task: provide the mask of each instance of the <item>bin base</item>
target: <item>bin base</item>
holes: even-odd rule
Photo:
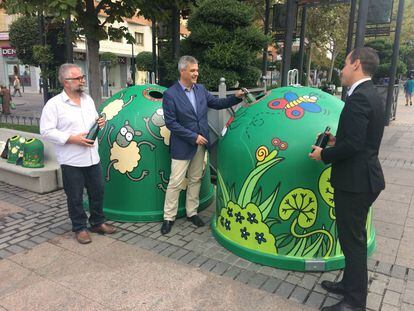
[[[224,236],[217,230],[216,223],[216,216],[213,216],[211,223],[211,227],[213,235],[220,244],[224,247],[238,256],[250,261],[256,263],[281,269],[305,272],[308,271],[327,271],[336,270],[344,268],[345,264],[344,256],[342,255],[325,259],[323,258],[307,259],[281,255],[273,255],[259,252],[243,247]],[[375,233],[373,229],[372,234],[374,238],[372,243],[368,247],[368,256],[372,255],[376,248]]]

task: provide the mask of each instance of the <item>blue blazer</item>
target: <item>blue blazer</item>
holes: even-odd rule
[[[209,140],[209,130],[207,116],[208,108],[218,109],[224,109],[238,104],[242,100],[234,96],[231,96],[225,99],[218,99],[208,92],[202,84],[195,84],[194,89],[196,100],[196,104],[197,114],[192,105],[178,81],[163,93],[163,108],[165,121],[167,128],[171,131],[170,142],[170,151],[172,159],[183,160],[189,160],[193,158],[197,150],[196,138],[199,134]],[[209,143],[206,148],[209,149]]]

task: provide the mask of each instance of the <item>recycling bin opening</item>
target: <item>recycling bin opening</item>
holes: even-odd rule
[[[334,191],[330,183],[331,167],[309,159],[308,155],[317,135],[330,125],[332,134],[336,133],[339,118],[344,103],[332,95],[313,88],[291,86],[273,89],[250,106],[240,108],[227,124],[218,145],[218,173],[216,211],[212,221],[212,230],[215,237],[225,248],[250,261],[283,269],[302,271],[325,271],[343,268],[345,263],[337,235],[336,220],[333,197]],[[370,211],[367,222],[368,254],[373,253],[375,246],[375,235]]]

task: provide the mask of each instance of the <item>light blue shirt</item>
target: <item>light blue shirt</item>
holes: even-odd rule
[[[197,113],[196,103],[196,99],[194,89],[194,85],[191,86],[190,89],[186,88],[180,81],[178,81],[179,83],[186,95],[192,105],[194,109],[195,113]]]

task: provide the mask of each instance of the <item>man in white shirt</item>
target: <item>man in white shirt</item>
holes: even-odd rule
[[[89,222],[91,226],[90,231],[102,234],[110,234],[115,232],[115,228],[105,223],[105,219],[103,211],[103,179],[97,142],[84,138],[98,118],[99,127],[105,126],[105,119],[99,118],[92,98],[84,93],[85,81],[81,68],[74,64],[63,64],[59,70],[59,80],[64,89],[61,93],[50,99],[46,104],[43,109],[40,121],[40,133],[44,139],[55,144],[55,149],[58,163],[61,165],[64,189],[67,197],[68,212],[72,223],[72,230],[75,234],[77,241],[82,244],[86,244],[92,242],[87,230],[87,217],[83,205],[83,188],[87,189],[89,200],[89,209],[90,213]]]

